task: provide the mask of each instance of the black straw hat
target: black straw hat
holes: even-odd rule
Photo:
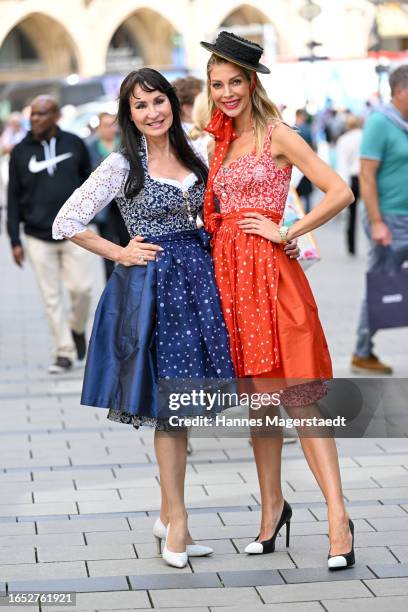
[[[230,32],[222,31],[218,36],[214,45],[203,41],[199,42],[204,48],[216,55],[240,66],[258,72],[265,73],[270,73],[269,68],[259,62],[263,52],[263,48],[258,44],[238,36]]]

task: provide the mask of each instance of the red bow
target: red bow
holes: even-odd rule
[[[209,172],[206,189],[204,197],[204,222],[205,228],[208,232],[213,233],[218,229],[221,219],[221,215],[215,211],[215,201],[213,187],[214,179],[222,164],[226,156],[230,144],[237,136],[233,129],[233,123],[232,119],[219,109],[216,109],[211,118],[210,122],[204,129],[215,137],[215,148]]]
[[[213,187],[214,179],[221,166],[227,154],[230,143],[239,136],[234,130],[232,118],[227,116],[224,112],[217,108],[214,112],[209,123],[204,130],[213,135],[215,139],[215,149],[210,168],[204,198],[204,225],[206,230],[211,233],[215,233],[221,223],[221,214],[215,211],[215,201]],[[255,72],[250,85],[250,94],[252,94],[256,86],[257,76]]]

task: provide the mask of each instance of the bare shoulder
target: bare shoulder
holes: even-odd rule
[[[313,153],[313,151],[301,136],[291,126],[280,120],[275,122],[271,136],[270,147],[271,155],[278,159],[286,160],[290,162],[293,158],[293,152],[296,151],[305,154]]]
[[[275,140],[279,142],[286,142],[294,137],[299,137],[296,131],[285,122],[279,119],[271,123],[272,130],[271,141]]]
[[[270,134],[270,151],[271,155],[279,166],[283,167],[290,163],[290,156],[288,153],[290,149],[293,137],[298,137],[296,133],[290,126],[280,119],[277,119],[269,124]]]

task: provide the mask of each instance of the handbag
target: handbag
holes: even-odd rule
[[[312,233],[310,232],[303,235],[298,238],[298,246],[300,250],[300,255],[298,259],[304,270],[308,268],[321,259],[319,249]],[[305,216],[304,210],[300,199],[294,186],[291,186],[289,191],[284,213],[284,225],[289,226],[293,225],[298,220]]]
[[[408,269],[402,268],[397,260],[393,251],[390,247],[383,247],[383,255],[375,267],[367,272],[366,279],[366,289],[368,312],[368,320],[371,334],[380,329],[395,328],[408,326]]]

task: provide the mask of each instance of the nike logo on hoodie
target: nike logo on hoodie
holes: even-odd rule
[[[62,161],[72,157],[73,153],[72,152],[56,155],[56,138],[52,137],[49,143],[45,140],[41,142],[44,149],[44,153],[45,159],[38,162],[35,155],[30,158],[28,165],[28,170],[32,173],[38,173],[46,169],[50,177],[54,174],[57,164]]]
[[[28,168],[31,173],[38,173],[46,169],[51,169],[51,168],[55,169],[56,164],[68,158],[72,157],[73,153],[66,153],[53,157],[53,158],[37,161],[35,154],[30,159],[28,164]]]

